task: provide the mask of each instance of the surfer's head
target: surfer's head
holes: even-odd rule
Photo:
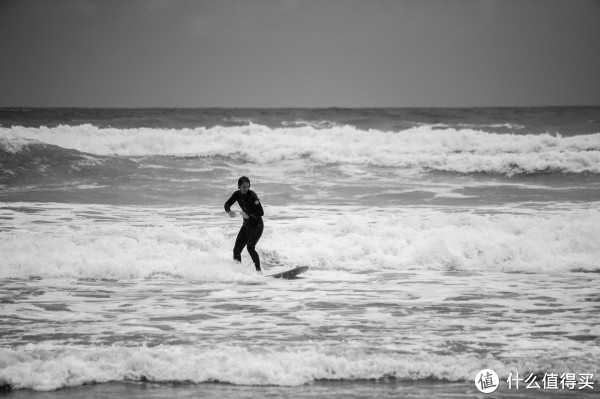
[[[248,177],[244,176],[243,176],[238,179],[238,187],[240,190],[242,194],[246,194],[248,191],[250,187],[250,181]]]

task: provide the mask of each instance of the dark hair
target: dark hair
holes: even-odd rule
[[[250,181],[248,177],[244,176],[243,176],[238,179],[238,189],[241,188],[242,184],[246,182],[250,185]]]

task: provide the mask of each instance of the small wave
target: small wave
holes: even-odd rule
[[[227,123],[243,125],[246,125],[254,123],[252,119],[250,118],[231,117],[227,117],[222,119],[223,122]]]
[[[430,128],[437,129],[480,129],[498,129],[502,128],[510,130],[521,130],[526,128],[526,125],[507,123],[486,124],[466,123],[435,123],[413,122],[406,122],[406,123],[414,126]]]
[[[329,129],[334,128],[340,126],[342,126],[337,123],[332,121],[323,120],[325,121],[311,121],[300,120],[296,121],[285,121],[281,124],[286,127],[309,127],[317,129]]]
[[[482,369],[492,368],[503,378],[507,378],[510,372],[516,370],[529,370],[541,373],[550,370],[579,370],[593,373],[598,370],[593,361],[579,358],[547,359],[497,359],[492,356],[482,357],[472,354],[448,356],[432,354],[404,354],[368,352],[360,350],[346,350],[342,347],[334,351],[311,347],[289,350],[266,349],[258,351],[239,347],[222,345],[216,348],[206,348],[189,346],[123,347],[96,347],[62,346],[47,344],[29,344],[19,349],[0,348],[1,359],[0,380],[13,388],[44,391],[87,384],[120,381],[147,381],[161,383],[193,383],[218,382],[239,385],[258,385],[297,386],[320,380],[336,380],[340,381],[397,379],[415,381],[424,380],[469,381]]]
[[[0,143],[0,181],[11,181],[23,175],[28,183],[38,182],[47,185],[57,181],[63,183],[67,180],[77,179],[79,177],[87,179],[103,176],[116,176],[130,173],[139,167],[136,163],[126,159],[115,157],[92,155],[73,149],[66,148],[33,140],[19,138],[15,140],[9,140],[8,144]]]

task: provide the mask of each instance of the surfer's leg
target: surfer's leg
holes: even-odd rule
[[[261,237],[264,227],[262,223],[258,225],[251,228],[247,243],[247,250],[251,257],[255,265],[256,270],[259,271],[261,270],[259,256],[255,249],[257,243]]]
[[[241,263],[241,253],[243,249],[246,245],[248,241],[249,233],[247,226],[242,225],[238,234],[236,240],[233,251],[233,259]]]

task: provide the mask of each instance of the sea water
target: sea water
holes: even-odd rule
[[[567,108],[417,109],[2,109],[0,114],[0,383],[11,397],[168,397],[465,397],[481,395],[474,381],[479,371],[492,368],[499,376],[499,397],[575,397],[597,393],[600,371],[600,107]],[[257,275],[246,251],[240,265],[232,261],[232,248],[242,219],[230,219],[222,208],[241,175],[248,176],[265,209],[265,231],[257,246],[265,270],[278,271],[303,264],[311,268],[297,280],[275,280]],[[548,377],[574,374],[575,384],[553,388]]]

